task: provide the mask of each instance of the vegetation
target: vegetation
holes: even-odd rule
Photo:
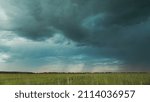
[[[0,84],[3,85],[150,85],[150,73],[0,73]]]

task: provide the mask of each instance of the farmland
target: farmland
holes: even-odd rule
[[[5,73],[1,72],[0,75],[0,84],[3,85],[150,85],[150,73]]]

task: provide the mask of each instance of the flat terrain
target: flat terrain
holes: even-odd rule
[[[3,85],[150,85],[150,73],[0,73],[0,84]]]

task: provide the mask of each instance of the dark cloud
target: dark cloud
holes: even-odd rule
[[[144,2],[140,0],[128,0],[124,1],[120,0],[113,0],[115,1],[110,1],[109,7],[110,5],[110,7],[108,11],[110,16],[108,21],[110,21],[107,23],[112,24],[123,25],[127,25],[127,26],[131,24],[137,24],[144,21],[148,19],[150,14],[149,12],[150,6],[149,7],[150,2],[149,0],[145,0]]]
[[[10,18],[10,26],[0,27],[14,32],[20,36],[26,37],[26,38],[34,40],[44,40],[52,36],[56,33],[60,33],[67,37],[67,38],[72,40],[76,42],[81,46],[92,46],[98,48],[97,55],[102,55],[108,57],[117,59],[123,61],[128,68],[131,69],[130,65],[131,66],[138,66],[141,68],[134,68],[135,71],[144,68],[143,70],[149,70],[150,64],[150,46],[149,48],[150,42],[150,32],[149,28],[150,24],[150,0],[143,0],[145,1],[137,0],[35,0],[25,1],[15,0],[11,1],[7,0],[2,2],[2,7]]]

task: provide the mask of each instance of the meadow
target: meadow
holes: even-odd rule
[[[150,73],[0,73],[0,84],[3,85],[150,85]]]

